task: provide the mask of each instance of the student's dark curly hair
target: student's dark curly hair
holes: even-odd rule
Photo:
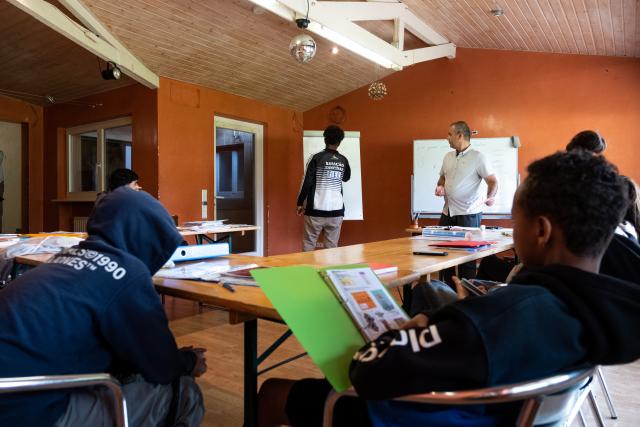
[[[520,191],[518,199],[519,206],[530,217],[541,215],[546,216],[563,231],[567,247],[574,255],[595,257],[602,254],[609,242],[616,227],[620,222],[628,206],[628,187],[619,174],[616,167],[600,156],[595,156],[584,150],[559,152],[534,162],[528,166],[528,176]]]
[[[339,145],[344,138],[344,131],[338,126],[334,125],[330,125],[325,129],[323,134],[324,138],[325,144],[330,145]]]

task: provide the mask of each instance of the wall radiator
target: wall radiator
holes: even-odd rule
[[[79,217],[77,216],[73,218],[73,231],[76,232],[86,232],[87,230],[87,223],[88,217]]]

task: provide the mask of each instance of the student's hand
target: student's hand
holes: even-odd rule
[[[435,190],[435,195],[441,197],[445,195],[445,190],[444,186],[440,185],[438,185]]]
[[[488,206],[490,206],[494,205],[495,201],[495,197],[490,197],[485,200],[485,204]]]
[[[423,328],[427,326],[428,322],[428,317],[424,314],[420,313],[415,316],[404,324],[401,328],[402,329]]]
[[[469,295],[467,290],[466,289],[462,284],[461,280],[456,276],[452,276],[452,280],[454,283],[459,300],[460,299],[465,299]]]
[[[195,348],[191,346],[187,347],[182,347],[180,350],[193,352],[196,356],[196,362],[192,371],[191,374],[194,377],[199,377],[207,371],[207,367],[206,358],[205,354],[207,350],[204,348]]]
[[[304,207],[302,206],[297,206],[296,211],[297,215],[300,216],[304,213]]]

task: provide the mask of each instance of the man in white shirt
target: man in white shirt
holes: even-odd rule
[[[484,155],[471,147],[470,138],[471,132],[467,122],[459,121],[451,124],[448,133],[447,139],[451,148],[456,149],[445,155],[435,191],[436,196],[443,196],[445,201],[439,224],[447,226],[480,227],[483,205],[491,206],[494,202],[498,187],[497,179]],[[471,278],[475,277],[476,271],[475,261],[469,263],[461,264],[458,268],[459,277]],[[441,278],[451,284],[450,278],[453,273],[453,269],[447,269],[441,273]],[[480,187],[482,180],[486,181],[488,189],[486,195],[481,194]]]

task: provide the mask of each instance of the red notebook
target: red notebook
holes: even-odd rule
[[[254,267],[238,270],[230,271],[222,273],[221,274],[227,277],[233,277],[240,278],[253,279],[250,273],[253,270],[257,269],[266,268],[267,267],[256,266],[258,267]]]
[[[443,247],[451,247],[456,248],[454,247],[465,248],[476,248],[490,245],[496,243],[495,241],[485,241],[463,240],[458,240],[454,241],[449,241],[433,242],[429,244],[430,246]]]
[[[385,274],[390,273],[397,272],[398,268],[396,265],[389,264],[383,263],[369,262],[368,264],[369,266],[374,272],[377,275]]]

